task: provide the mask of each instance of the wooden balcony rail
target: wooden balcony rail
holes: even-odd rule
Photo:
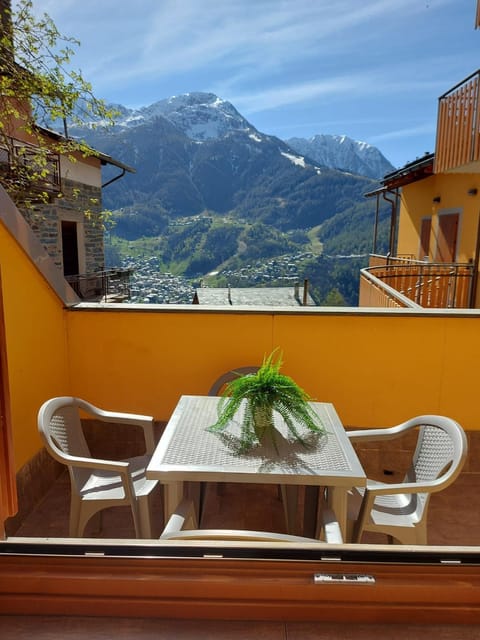
[[[445,264],[416,262],[411,264],[405,262],[401,264],[394,264],[372,267],[362,270],[360,282],[360,306],[397,307],[450,308],[471,308],[472,302],[473,265],[467,264]]]
[[[480,69],[458,84],[439,98],[436,147],[434,173],[440,173],[480,160]]]
[[[0,169],[4,176],[11,180],[14,179],[20,180],[19,171],[25,170],[29,188],[33,190],[50,192],[55,193],[59,192],[61,187],[60,170],[60,159],[58,154],[54,153],[48,153],[40,164],[39,160],[38,151],[32,146],[10,138],[9,146],[4,146],[0,147]],[[41,178],[37,177],[30,182],[28,176],[43,173]]]
[[[85,301],[94,301],[103,300],[113,302],[118,302],[125,301],[130,299],[130,277],[133,270],[127,269],[113,269],[87,274],[81,274],[69,276],[65,278],[70,285],[81,299]]]

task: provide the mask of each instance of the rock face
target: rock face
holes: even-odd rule
[[[296,152],[308,157],[319,164],[365,176],[375,179],[379,179],[395,169],[377,148],[364,142],[358,142],[346,136],[332,135],[316,135],[311,138],[291,138],[286,141]]]
[[[214,94],[197,92],[172,97],[155,103],[137,112],[139,116],[147,120],[160,116],[165,118],[179,129],[189,138],[196,141],[203,141],[222,137],[233,131],[256,132],[255,128],[227,101],[221,99]]]

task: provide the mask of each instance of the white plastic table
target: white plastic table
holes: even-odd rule
[[[334,510],[343,534],[346,540],[347,504],[347,491],[354,486],[366,486],[366,476],[354,449],[332,404],[312,402],[312,406],[319,416],[327,432],[324,437],[299,429],[308,441],[308,447],[288,439],[288,431],[280,415],[275,416],[275,425],[281,435],[277,440],[277,448],[271,443],[256,446],[246,453],[238,454],[239,423],[235,420],[221,433],[211,433],[206,429],[216,422],[219,397],[186,395],[181,397],[157,446],[146,472],[147,478],[160,480],[165,486],[165,519],[169,518],[183,497],[185,482],[215,482],[268,483],[282,485],[291,490],[300,486],[329,487],[330,507]],[[290,505],[286,510],[287,528],[292,531],[294,508]]]

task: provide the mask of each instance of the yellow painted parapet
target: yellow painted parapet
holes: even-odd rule
[[[45,399],[57,395],[77,395],[107,409],[150,414],[159,420],[167,420],[181,394],[206,394],[211,384],[222,372],[240,366],[261,363],[263,356],[279,346],[283,353],[285,373],[292,376],[315,400],[333,402],[344,424],[365,427],[390,426],[417,414],[440,413],[458,420],[467,430],[480,428],[480,409],[476,397],[480,342],[478,338],[479,312],[314,308],[217,309],[210,307],[161,305],[83,305],[68,307],[7,228],[0,223],[0,267],[3,293],[13,437],[17,469],[27,462],[41,447],[36,425],[37,410]]]

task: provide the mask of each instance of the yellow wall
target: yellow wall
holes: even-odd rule
[[[422,413],[442,413],[456,418],[467,429],[480,429],[480,406],[477,400],[477,371],[480,354],[478,331],[480,312],[467,314],[404,311],[299,309],[286,312],[211,310],[198,306],[174,307],[119,306],[113,310],[88,305],[78,309],[64,309],[63,304],[4,227],[0,225],[0,266],[3,289],[13,433],[16,464],[18,469],[41,448],[36,425],[37,410],[45,399],[57,395],[79,395],[107,409],[147,413],[166,421],[181,394],[205,394],[216,376],[235,366],[258,364],[276,346],[284,352],[284,372],[291,375],[316,399],[333,402],[345,424],[359,426],[386,426]]]
[[[69,386],[66,349],[64,312],[62,303],[7,231],[0,223],[0,270],[2,282],[11,404],[16,465],[18,469],[40,449],[40,440],[37,432],[35,419],[38,408],[46,398],[67,393]]]
[[[480,357],[480,342],[478,338],[478,317],[459,317],[371,312],[366,314],[351,311],[275,314],[236,313],[231,311],[211,313],[194,306],[185,311],[156,313],[128,310],[121,312],[73,311],[68,313],[68,337],[72,392],[107,407],[152,414],[159,420],[167,419],[181,394],[204,394],[217,376],[228,369],[244,365],[259,364],[264,354],[279,346],[284,352],[284,372],[292,376],[316,399],[334,403],[345,424],[360,426],[390,425],[421,413],[443,413],[456,418],[468,429],[480,429],[480,408],[475,400],[477,363]],[[85,345],[93,345],[96,336],[98,347],[91,350]]]
[[[457,251],[457,262],[467,262],[475,256],[478,220],[480,209],[480,174],[460,174],[456,173],[435,175],[403,187],[402,193],[397,254],[413,254],[414,258],[418,258],[421,219],[428,216],[432,216],[432,233],[430,241],[430,259],[434,259],[436,243],[436,232],[438,221],[438,215],[444,212],[460,211],[460,224]],[[475,196],[469,196],[467,192],[473,188],[477,188],[479,193]],[[439,196],[442,200],[438,203],[434,203],[433,198]]]

